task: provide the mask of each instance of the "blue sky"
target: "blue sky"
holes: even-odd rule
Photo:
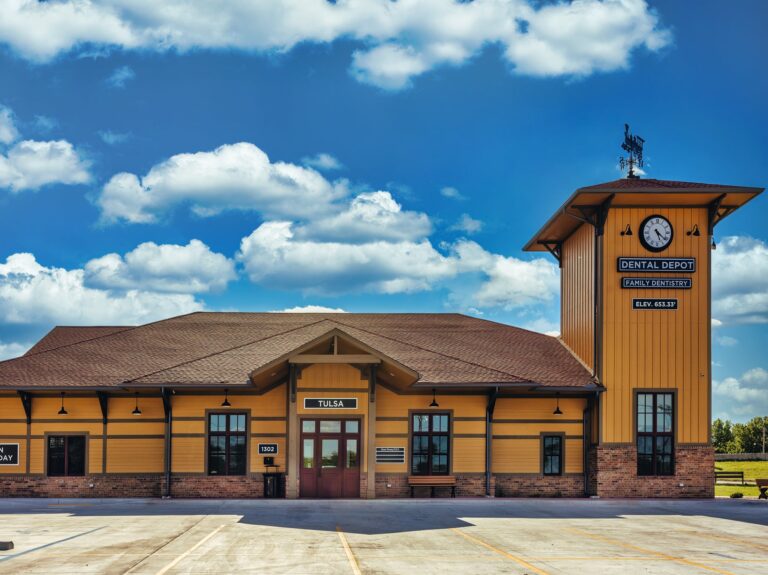
[[[547,332],[558,331],[558,275],[551,259],[521,252],[522,245],[575,188],[621,177],[616,165],[624,122],[645,138],[648,177],[757,186],[766,185],[768,76],[763,71],[768,44],[760,25],[768,16],[766,2],[690,2],[588,1],[572,4],[487,0],[458,4],[450,0],[399,0],[390,11],[385,0],[364,2],[274,1],[268,11],[245,1],[188,4],[182,21],[167,3],[143,6],[120,0],[88,3],[75,11],[70,3],[0,0],[6,23],[0,25],[0,333],[0,356],[16,356],[55,324],[105,324],[142,322],[194,310],[280,310],[312,305],[355,311],[459,311]],[[763,350],[768,338],[768,197],[762,197],[718,226],[714,294],[714,414],[741,420],[768,412],[768,367]]]

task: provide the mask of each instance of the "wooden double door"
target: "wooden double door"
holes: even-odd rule
[[[302,419],[301,424],[301,447],[300,496],[310,498],[356,498],[360,496],[360,480],[361,448],[360,433],[361,423],[359,419],[343,419],[324,418],[320,419]]]

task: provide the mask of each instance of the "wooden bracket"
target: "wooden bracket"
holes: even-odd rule
[[[562,268],[562,242],[558,241],[550,241],[545,240],[537,242],[548,250],[550,254],[554,256],[558,262],[560,268]]]
[[[708,232],[709,236],[712,236],[714,232],[714,226],[735,210],[737,208],[728,206],[723,207],[721,202],[726,198],[726,194],[722,194],[710,203],[708,207]]]
[[[26,418],[27,424],[31,424],[32,395],[28,392],[22,391],[17,391],[18,394],[22,403]]]
[[[106,424],[108,419],[108,410],[109,396],[104,392],[97,392],[97,396],[99,401],[100,406],[102,415],[102,420],[103,424]]]
[[[375,403],[376,399],[377,370],[378,366],[377,364],[372,364],[369,368],[369,403]]]
[[[298,375],[297,372],[300,368],[295,364],[289,364],[289,394],[291,403],[296,403],[297,387],[297,379]]]
[[[161,389],[161,393],[164,411],[165,419],[166,423],[170,422],[172,412],[171,391],[170,389],[163,387]]]

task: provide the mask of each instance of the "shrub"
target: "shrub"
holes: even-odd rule
[[[730,494],[730,498],[743,498],[743,493],[739,492],[734,492]]]

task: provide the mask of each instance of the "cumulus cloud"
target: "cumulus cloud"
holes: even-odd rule
[[[136,74],[132,68],[128,66],[123,66],[115,69],[105,81],[107,85],[113,88],[120,89],[124,88],[128,82],[134,78]]]
[[[713,404],[717,411],[736,415],[738,419],[748,419],[757,414],[765,414],[768,410],[768,370],[758,367],[747,371],[739,377],[727,377],[722,380],[713,380]]]
[[[719,244],[717,250],[712,253],[712,314],[722,322],[730,324],[745,323],[768,323],[768,245],[761,240],[743,236],[731,236],[723,239]]]
[[[343,168],[343,164],[338,159],[331,155],[326,153],[321,153],[311,156],[302,158],[302,163],[307,166],[309,166],[321,171],[335,171]]]
[[[146,242],[122,256],[114,252],[90,261],[85,265],[85,284],[89,287],[126,290],[137,289],[174,293],[201,293],[224,290],[228,282],[236,278],[234,262],[221,254],[212,252],[208,246],[199,240],[193,239],[186,246],[165,244],[159,245],[152,242]]]
[[[125,172],[114,175],[103,188],[97,202],[102,212],[102,217],[106,222],[123,221],[133,223],[148,223],[157,221],[159,217],[178,205],[187,204],[199,216],[212,216],[226,210],[240,210],[259,211],[267,217],[301,217],[328,212],[333,202],[347,194],[345,181],[330,182],[313,169],[282,162],[271,162],[267,155],[255,145],[244,142],[222,146],[209,152],[178,154],[154,166],[143,177]]]
[[[469,214],[463,213],[460,218],[450,229],[454,231],[459,231],[468,234],[475,234],[482,230],[483,226],[483,222],[468,215]]]
[[[460,193],[458,189],[449,186],[447,187],[443,187],[440,191],[441,195],[447,198],[458,200],[464,200],[467,198]]]
[[[56,324],[79,325],[97,324],[110,325],[139,324],[203,309],[203,305],[188,294],[165,294],[136,289],[117,291],[92,288],[85,286],[85,270],[45,267],[38,262],[32,253],[17,253],[8,257],[5,263],[0,263],[0,322],[8,324],[28,324],[45,325]]]
[[[408,87],[414,78],[436,68],[463,65],[493,44],[516,73],[538,76],[581,75],[627,67],[632,53],[641,48],[655,52],[670,43],[670,33],[660,26],[658,17],[644,0],[581,0],[569,3],[541,4],[532,0],[476,0],[468,3],[455,0],[379,0],[332,2],[325,0],[274,0],[267,2],[236,0],[191,3],[180,0],[157,2],[135,2],[131,0],[64,0],[57,2],[38,2],[34,0],[5,0],[0,28],[0,41],[31,61],[47,61],[67,51],[97,47],[158,50],[231,49],[266,52],[285,52],[302,43],[331,43],[341,38],[358,44],[349,70],[358,80],[390,90]]]
[[[12,110],[4,106],[0,106],[0,144],[9,144],[16,140],[19,136],[19,134],[15,124],[14,117]]]
[[[107,144],[112,146],[126,142],[130,138],[131,134],[127,133],[116,132],[109,130],[99,131],[98,134],[102,141]]]
[[[726,347],[732,347],[737,345],[739,341],[735,338],[730,336],[721,336],[716,338],[716,342],[721,346]]]
[[[61,184],[84,184],[91,180],[89,169],[90,163],[77,152],[71,143],[65,140],[45,141],[24,140],[15,144],[4,154],[0,154],[0,188],[7,188],[14,192],[38,189],[43,186],[56,183]]]
[[[0,342],[0,361],[21,356],[31,347],[31,344],[23,344],[14,342],[6,343]]]
[[[333,308],[317,305],[306,305],[304,306],[298,306],[275,311],[272,313],[347,313],[347,311],[341,308]]]

